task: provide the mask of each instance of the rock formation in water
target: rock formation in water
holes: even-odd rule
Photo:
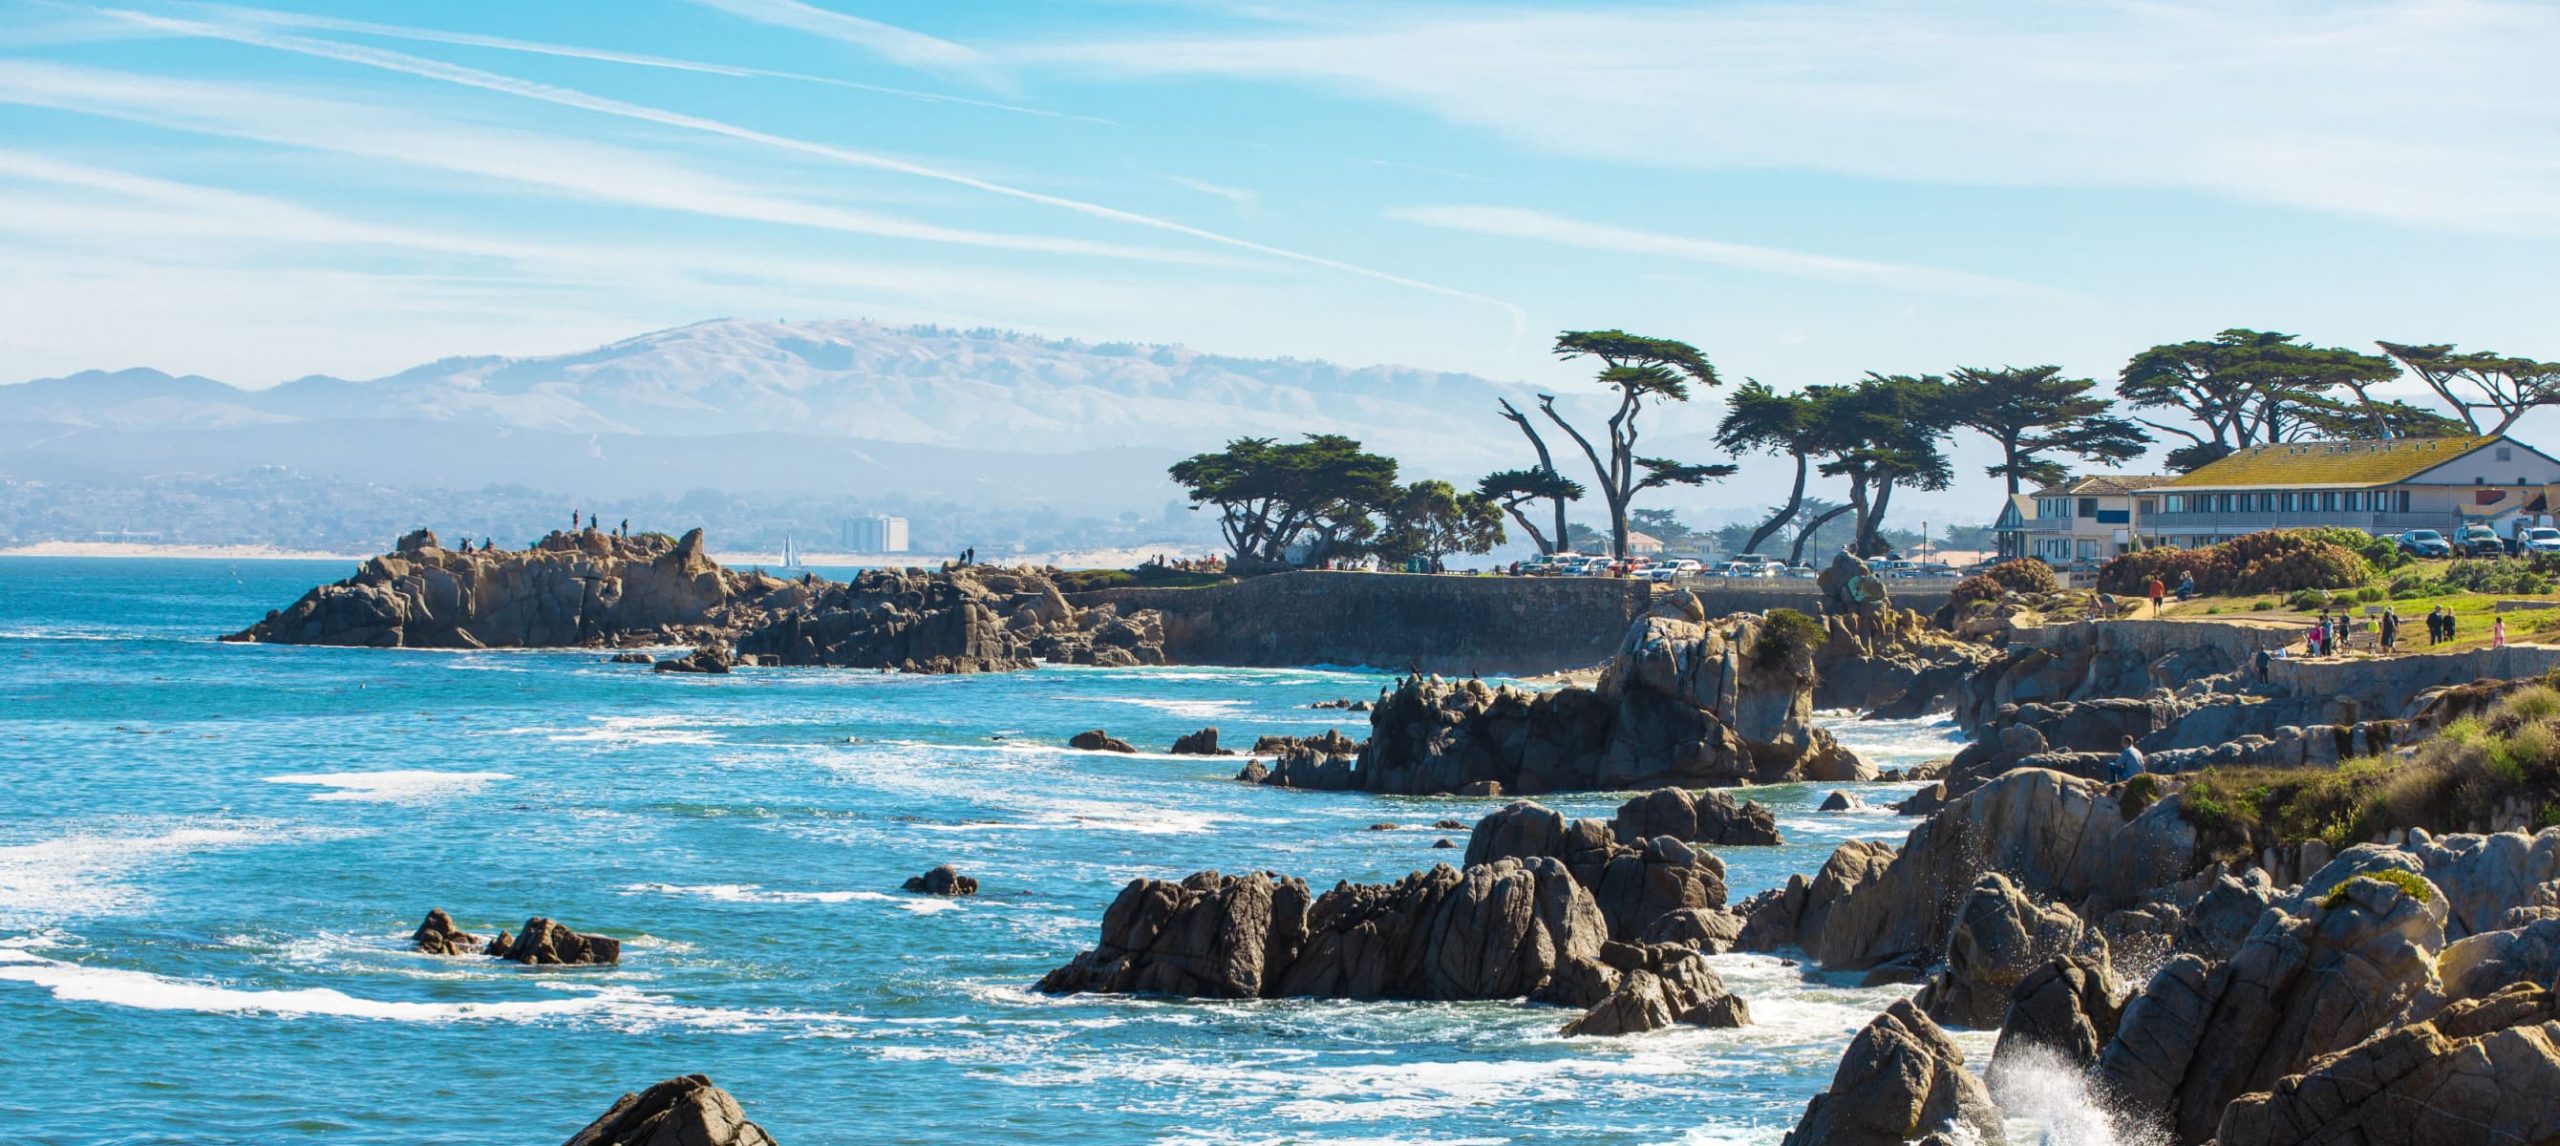
[[[619,962],[620,941],[608,937],[580,934],[548,918],[534,917],[526,922],[522,930],[501,950],[492,950],[488,953],[507,960],[529,965],[611,965]]]
[[[1712,846],[1776,846],[1784,843],[1773,812],[1754,801],[1739,801],[1721,791],[1662,788],[1632,798],[1620,806],[1611,825],[1618,840],[1627,842],[1665,835],[1688,843]]]
[[[2106,945],[2095,930],[2067,908],[2037,901],[2006,876],[1994,872],[1981,876],[1957,909],[1944,950],[1942,970],[1925,985],[1913,1002],[1942,1026],[1993,1030],[2009,1011],[2013,994],[2028,976],[2058,957],[2079,957],[2105,967]]]
[[[747,1119],[735,1098],[702,1075],[685,1075],[656,1084],[637,1094],[623,1094],[607,1112],[566,1141],[565,1146],[775,1146],[774,1140],[762,1128]]]
[[[1818,612],[1825,636],[1815,655],[1816,677],[1812,700],[1821,709],[1850,709],[1881,718],[1912,718],[1948,708],[1964,680],[1995,656],[1990,649],[1947,633],[1919,613],[1893,607],[1886,583],[1861,559],[1843,550],[1818,577]]]
[[[552,533],[525,550],[447,550],[424,529],[402,538],[394,553],[367,560],[350,579],[313,589],[293,605],[226,639],[240,642],[438,648],[694,645],[696,654],[657,665],[665,671],[724,671],[727,664],[816,665],[940,673],[1004,671],[1031,667],[1035,660],[1108,666],[1163,663],[1161,618],[1149,611],[1123,616],[1110,606],[1081,610],[1067,604],[1049,571],[971,565],[931,571],[870,570],[845,583],[726,570],[707,556],[699,528],[675,540],[658,533],[627,537],[590,530]]]
[[[1179,882],[1139,879],[1127,885],[1104,915],[1099,943],[1040,981],[1042,992],[1146,993],[1217,998],[1482,999],[1521,998],[1587,1009],[1568,1033],[1617,1035],[1675,1023],[1727,1026],[1748,1022],[1748,1009],[1730,995],[1693,946],[1629,941],[1648,926],[1680,911],[1710,911],[1723,903],[1722,867],[1710,856],[1664,836],[1620,846],[1602,820],[1571,821],[1533,804],[1517,804],[1484,818],[1472,836],[1463,870],[1441,865],[1388,885],[1341,884],[1317,897],[1298,879],[1261,873],[1238,876],[1203,871]]]
[[[1489,790],[1517,794],[1665,786],[1703,787],[1758,782],[1870,779],[1874,773],[1812,722],[1813,657],[1823,633],[1800,614],[1792,622],[1746,613],[1709,621],[1693,595],[1683,593],[1659,603],[1635,623],[1595,687],[1536,692],[1410,675],[1372,707],[1370,737],[1352,759],[1333,754],[1277,761],[1257,778],[1281,786],[1401,794],[1442,794]]]
[[[1099,751],[1132,754],[1138,750],[1125,741],[1111,736],[1103,729],[1094,729],[1077,733],[1068,739],[1068,748],[1083,751]]]
[[[980,883],[974,878],[961,874],[951,865],[943,863],[918,876],[908,878],[903,885],[903,890],[913,893],[952,897],[976,895]]]
[[[1195,732],[1177,737],[1169,751],[1175,755],[1232,756],[1236,754],[1233,750],[1222,748],[1219,742],[1219,731],[1214,725]]]
[[[1984,1076],[1996,1099],[2002,1095],[2007,1074],[2049,1066],[2073,1073],[2092,1067],[2118,1028],[2121,1019],[2120,984],[2104,959],[2077,955],[2054,959],[2025,977],[2014,988],[2000,1025],[1991,1063]]]
[[[481,937],[460,930],[442,908],[431,909],[411,938],[414,950],[431,955],[453,956],[474,952],[485,943]]]
[[[1785,1146],[1898,1146],[1934,1135],[1995,1146],[2006,1142],[2000,1114],[1983,1083],[1964,1069],[1964,1055],[1947,1036],[1909,1001],[1898,1001],[1866,1026],[1847,1047],[1828,1089],[1810,1101],[1796,1128],[1784,1140]]]
[[[724,570],[704,553],[700,529],[673,540],[657,533],[624,538],[592,530],[552,533],[527,549],[460,552],[443,548],[434,534],[420,529],[402,538],[395,552],[370,559],[345,581],[315,588],[294,604],[225,640],[266,643],[438,648],[549,647],[724,641],[729,632],[773,606],[790,583],[772,577]]]
[[[972,565],[931,571],[866,570],[849,582],[817,584],[808,600],[781,611],[739,635],[738,650],[768,664],[892,668],[913,672],[952,673],[1008,671],[1031,667],[1035,660],[1112,667],[1163,663],[1161,621],[1152,611],[1123,616],[1110,606],[1079,610],[1068,603],[1047,571]]]

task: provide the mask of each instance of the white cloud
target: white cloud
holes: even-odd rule
[[[1185,263],[1210,261],[1194,253],[1094,241],[952,228],[901,217],[779,196],[636,152],[535,132],[445,122],[407,111],[225,83],[169,79],[34,61],[0,59],[0,102],[44,107],[206,134],[285,145],[494,179],[581,199],[852,234],[1038,253]]]
[[[1990,277],[1913,265],[1840,257],[1645,231],[1574,219],[1528,209],[1470,205],[1440,205],[1389,209],[1388,217],[1429,226],[1495,236],[1535,240],[1594,250],[1645,255],[1711,264],[1781,276],[1859,283],[1913,290],[2021,291],[2035,288]]]
[[[927,102],[960,105],[1048,118],[1108,124],[1107,119],[1008,103],[858,82],[827,76],[492,36],[347,19],[303,13],[205,3],[192,9],[224,18],[269,26],[331,31],[410,41],[482,48],[668,70],[742,78],[767,78],[824,85]]]
[[[1258,210],[1260,205],[1260,195],[1255,191],[1182,176],[1166,176],[1168,180],[1181,187],[1228,201],[1241,213],[1250,214]]]
[[[864,48],[896,62],[923,69],[989,76],[989,62],[978,52],[965,46],[880,22],[848,15],[795,0],[694,0],[699,4],[756,22],[781,27]]]
[[[2503,0],[2259,0],[2222,4],[2127,2],[2058,5],[1992,0],[1920,5],[1887,0],[1652,8],[1471,10],[1386,7],[1334,10],[1320,30],[1023,46],[1014,61],[1129,76],[1221,76],[1296,81],[1411,105],[1557,153],[1670,169],[1786,168],[1945,184],[2173,188],[2442,227],[2560,235],[2560,74],[2544,57],[2560,37],[2560,5]]]
[[[171,19],[120,10],[117,14],[145,26],[328,59],[645,122],[724,137],[790,153],[926,179],[1100,219],[1162,231],[1257,254],[1315,266],[1505,309],[1517,327],[1524,317],[1517,307],[1492,297],[1422,281],[1323,256],[1282,248],[1127,210],[1021,188],[886,155],[782,136],[703,117],[593,95],[585,92],[393,52],[297,36],[271,34],[238,26]]]

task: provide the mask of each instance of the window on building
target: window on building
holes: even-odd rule
[[[2077,541],[2077,559],[2083,561],[2095,561],[2098,556],[2098,542],[2092,538]]]
[[[2221,512],[2232,512],[2235,507],[2235,495],[2228,493],[2216,495],[2217,505],[2217,510]]]
[[[2338,507],[2338,494],[2333,491],[2323,491],[2320,495],[2319,511],[2324,512],[2336,512]]]
[[[2083,518],[2090,518],[2096,516],[2098,504],[2098,499],[2093,497],[2078,498],[2077,516]]]
[[[2397,511],[2403,513],[2411,512],[2411,491],[2403,489],[2397,491]]]
[[[2296,495],[2292,493],[2285,493],[2280,496],[2280,509],[2285,512],[2292,512],[2297,509],[2296,500]]]
[[[2357,512],[2361,506],[2362,496],[2356,491],[2347,491],[2341,494],[2341,509],[2346,512]]]
[[[2158,512],[2158,499],[2145,497],[2137,500],[2138,513],[2148,516]]]
[[[2495,457],[2497,461],[2503,462],[2512,460],[2512,453],[2510,447],[2500,446],[2495,448]]]

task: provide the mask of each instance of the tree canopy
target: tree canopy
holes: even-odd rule
[[[2474,434],[2504,433],[2530,409],[2560,403],[2560,364],[2487,352],[2457,353],[2451,344],[2420,345],[2380,342],[2379,346],[2415,374],[2453,410],[2464,427]]]
[[[1479,493],[1463,493],[1447,482],[1430,478],[1407,486],[1388,509],[1387,522],[1377,545],[1380,557],[1393,561],[1421,556],[1437,563],[1449,553],[1483,554],[1504,542],[1503,509],[1491,498]]]
[[[1485,476],[1478,484],[1477,494],[1491,500],[1512,517],[1545,554],[1557,552],[1567,544],[1564,530],[1560,528],[1551,536],[1530,519],[1523,508],[1539,501],[1551,501],[1557,505],[1557,520],[1562,521],[1562,503],[1581,499],[1585,492],[1584,487],[1546,467],[1499,471]]]
[[[1732,395],[1714,438],[1719,446],[1732,453],[1765,452],[1791,457],[1795,472],[1787,498],[1749,534],[1742,552],[1758,552],[1765,541],[1785,527],[1803,507],[1811,471],[1811,458],[1823,438],[1816,400],[1802,393],[1781,393],[1755,379],[1747,379]]]
[[[1221,532],[1238,564],[1281,563],[1294,544],[1309,543],[1308,561],[1335,556],[1366,542],[1376,532],[1372,514],[1386,510],[1402,495],[1396,460],[1364,451],[1358,441],[1339,435],[1308,435],[1303,442],[1282,444],[1267,438],[1238,438],[1219,451],[1194,456],[1169,467],[1172,480],[1184,487],[1195,509],[1213,505],[1219,510]]]
[[[2133,421],[2109,413],[2112,404],[2095,392],[2095,381],[2064,378],[2060,367],[1957,368],[1948,387],[1953,425],[1983,434],[2001,449],[2002,461],[1986,468],[1987,475],[2004,479],[2009,493],[2019,494],[2023,482],[2049,486],[2064,479],[2068,472],[2054,455],[2072,456],[2094,464],[2124,463],[2142,455],[2151,439]]]
[[[2343,430],[2357,437],[2387,437],[2412,430],[2426,432],[2428,414],[2402,403],[2373,398],[2371,388],[2399,376],[2390,359],[2345,349],[2310,346],[2290,334],[2234,328],[2206,340],[2158,345],[2137,354],[2121,372],[2116,392],[2134,408],[2182,412],[2199,424],[2200,430],[2143,418],[2143,425],[2187,439],[2188,444],[2170,452],[2171,466],[2186,470],[2247,446],[2332,437]]]

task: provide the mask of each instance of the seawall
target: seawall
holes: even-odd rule
[[[1079,608],[1111,603],[1124,611],[1153,608],[1164,615],[1166,657],[1176,663],[1249,667],[1339,665],[1460,675],[1526,675],[1593,666],[1613,656],[1628,627],[1652,599],[1651,583],[1611,578],[1533,578],[1434,576],[1362,572],[1294,571],[1201,588],[1122,587],[1068,595]]]

